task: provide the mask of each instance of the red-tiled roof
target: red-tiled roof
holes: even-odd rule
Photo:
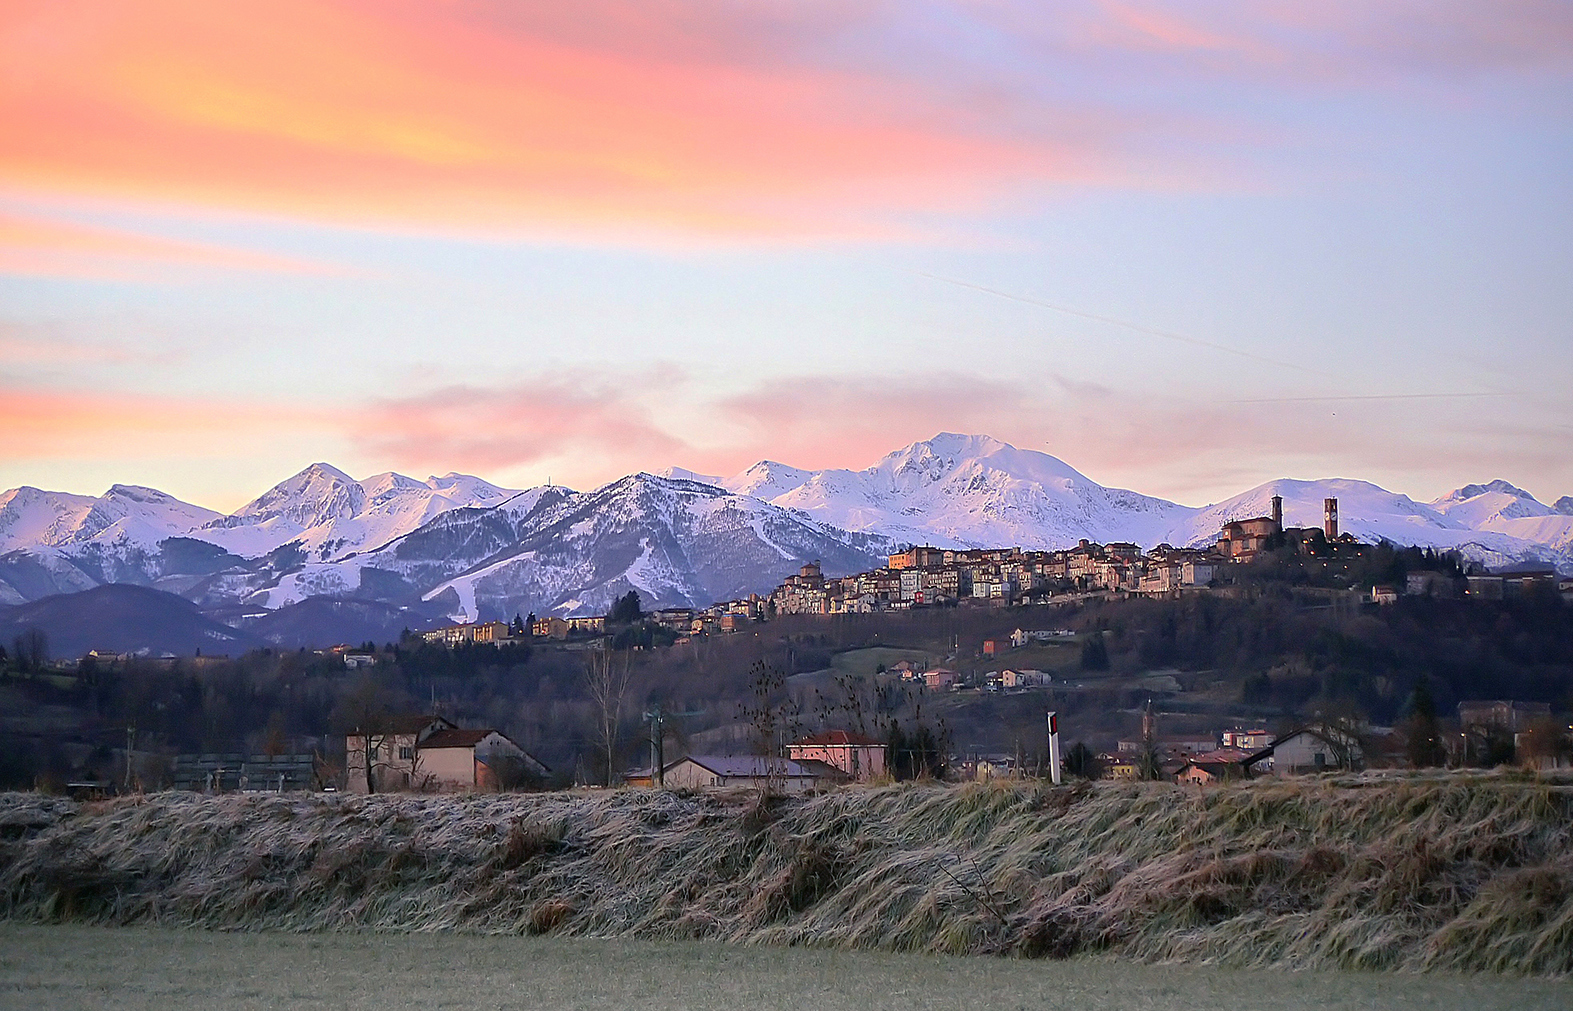
[[[421,749],[473,747],[495,731],[489,729],[445,729],[432,734],[421,743]]]
[[[794,746],[873,746],[886,747],[885,743],[880,741],[843,730],[829,730],[805,738],[796,742]]]

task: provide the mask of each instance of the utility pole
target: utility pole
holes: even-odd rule
[[[135,725],[128,725],[126,729],[127,733],[126,760],[126,767],[124,781],[124,787],[128,793],[132,786],[133,753],[136,730]]]
[[[652,772],[652,783],[657,788],[664,788],[664,715],[659,703],[643,715],[650,723],[651,729],[650,733]]]
[[[1050,770],[1053,784],[1059,786],[1062,780],[1059,735],[1057,716],[1057,712],[1049,711],[1046,716]]]

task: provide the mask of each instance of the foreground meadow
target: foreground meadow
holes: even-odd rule
[[[1134,965],[1105,959],[1048,961],[732,946],[702,942],[660,942],[462,935],[232,933],[160,929],[0,924],[0,1006],[58,1011],[112,1007],[126,1011],[195,1011],[199,1009],[367,1009],[373,1011],[446,1008],[524,1009],[631,1008],[689,1011],[802,1008],[817,1011],[901,1011],[1065,1008],[1071,1011],[1128,1011],[1236,1007],[1259,1011],[1338,1009],[1532,1011],[1573,1007],[1573,984],[1543,980],[1360,973],[1295,973]]]
[[[0,795],[0,919],[21,923],[205,928],[227,931],[457,933],[665,941],[695,940],[860,951],[1064,959],[1085,956],[1250,969],[1479,972],[1558,978],[1573,974],[1573,784],[1502,774],[1257,782],[1205,791],[1166,784],[913,786],[839,790],[809,798],[764,800],[756,793],[631,790],[467,797],[159,794],[84,805],[33,795]]]

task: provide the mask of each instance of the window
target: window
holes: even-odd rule
[[[406,761],[413,760],[414,756],[414,748],[411,746],[399,746],[399,758]]]

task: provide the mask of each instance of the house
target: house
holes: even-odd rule
[[[1201,757],[1196,757],[1186,761],[1175,775],[1175,782],[1184,784],[1210,785],[1221,781],[1244,778],[1245,772],[1244,768],[1236,763],[1207,760]]]
[[[982,645],[982,653],[986,656],[994,656],[1005,651],[1006,647],[1005,641],[991,638],[983,640]]]
[[[1048,642],[1058,639],[1068,639],[1073,638],[1074,634],[1072,630],[1067,629],[1045,630],[1025,630],[1018,628],[1012,634],[1010,638],[1013,646],[1018,648],[1024,646],[1029,642]]]
[[[1242,749],[1225,747],[1191,755],[1180,767],[1175,776],[1175,781],[1181,783],[1209,784],[1221,781],[1246,778],[1248,761],[1254,753]]]
[[[378,721],[374,728],[358,728],[347,735],[345,747],[347,788],[354,793],[368,793],[367,768],[369,762],[374,790],[381,791],[411,788],[415,778],[415,752],[418,745],[432,734],[445,729],[458,729],[455,723],[435,715],[405,714]]]
[[[370,760],[373,784],[378,792],[408,789],[454,791],[508,787],[517,771],[544,777],[550,770],[501,733],[491,729],[462,729],[452,722],[439,716],[409,714],[390,718],[371,731],[355,731],[346,736],[347,789],[356,793],[368,793],[366,766]]]
[[[567,639],[570,629],[569,623],[560,617],[550,616],[543,618],[539,618],[531,625],[531,635],[537,638],[547,638],[561,640]]]
[[[1389,605],[1396,604],[1399,598],[1399,593],[1396,587],[1389,585],[1376,585],[1372,587],[1370,598],[1371,602],[1378,605]]]
[[[1324,726],[1306,726],[1278,738],[1265,748],[1250,754],[1242,761],[1246,768],[1255,771],[1268,771],[1277,775],[1290,775],[1340,769],[1358,769],[1363,767],[1365,757],[1359,741],[1347,732]]]
[[[1139,770],[1135,759],[1124,754],[1116,755],[1100,755],[1107,777],[1116,780],[1135,780],[1139,778]]]
[[[822,761],[781,758],[770,756],[718,756],[690,755],[668,764],[663,768],[663,780],[666,787],[696,789],[740,786],[777,789],[790,794],[804,793],[824,789],[847,782],[852,778],[846,773]]]
[[[1222,745],[1226,748],[1233,748],[1248,751],[1258,751],[1268,746],[1272,740],[1272,734],[1264,728],[1250,729],[1235,728],[1225,731],[1222,737]]]
[[[887,768],[887,744],[873,739],[842,730],[830,730],[803,739],[788,746],[788,758],[798,762],[817,761],[827,764],[847,774],[855,781],[865,781],[883,776]]]
[[[496,730],[447,728],[431,733],[417,745],[411,783],[421,788],[446,792],[505,789],[516,784],[521,774],[542,780],[551,771],[514,742]]]
[[[1024,669],[1019,670],[1007,669],[1000,672],[999,677],[1001,686],[1005,688],[1016,688],[1039,687],[1050,683],[1052,679],[1050,675],[1040,670]]]
[[[1507,700],[1467,700],[1457,704],[1458,719],[1461,727],[1492,727],[1512,733],[1528,730],[1534,722],[1551,718],[1550,704]]]
[[[921,674],[926,688],[936,690],[947,688],[959,681],[961,675],[956,671],[944,668],[935,668]]]

